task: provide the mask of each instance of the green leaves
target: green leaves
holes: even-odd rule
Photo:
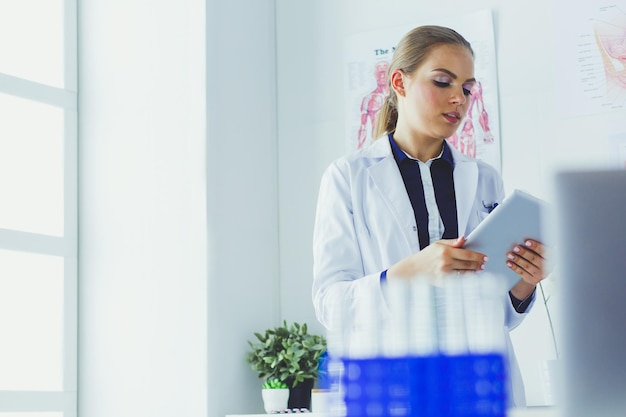
[[[253,343],[249,341],[250,350],[247,355],[247,361],[260,378],[269,380],[292,381],[292,387],[306,379],[313,379],[317,377],[319,359],[326,350],[326,339],[322,336],[308,334],[307,324],[293,323],[290,327],[285,320],[281,326],[266,330],[264,334],[254,333],[258,342]]]
[[[277,379],[273,379],[266,381],[262,386],[263,389],[286,389],[289,387],[285,383]]]

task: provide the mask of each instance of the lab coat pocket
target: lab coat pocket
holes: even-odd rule
[[[468,223],[468,227],[470,232],[475,228],[489,215],[489,211],[487,209],[483,209],[481,208],[482,209],[477,209],[473,212],[473,216],[471,216]]]
[[[484,210],[477,210],[476,213],[479,222],[481,222],[488,216],[490,212],[486,209]]]

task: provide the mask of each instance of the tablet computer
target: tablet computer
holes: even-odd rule
[[[492,211],[469,235],[463,247],[482,253],[489,257],[489,261],[485,265],[485,271],[502,276],[507,280],[507,289],[511,288],[520,280],[520,276],[506,266],[506,253],[512,250],[514,245],[523,243],[525,239],[532,239],[546,243],[544,239],[545,235],[542,229],[542,218],[545,218],[545,202],[525,192],[516,189],[504,199],[502,203],[496,206]]]

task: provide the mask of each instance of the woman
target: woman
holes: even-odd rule
[[[472,87],[475,83],[473,49],[463,37],[451,29],[435,26],[423,26],[410,31],[398,44],[388,70],[389,94],[378,116],[375,134],[378,138],[371,146],[339,159],[329,166],[323,176],[320,189],[314,234],[314,269],[313,300],[318,320],[328,328],[334,327],[333,318],[340,317],[340,310],[355,308],[363,293],[374,294],[384,306],[380,281],[411,278],[418,274],[439,275],[451,273],[480,271],[486,262],[504,262],[520,276],[520,281],[510,290],[505,322],[509,330],[518,325],[534,300],[535,285],[544,277],[544,247],[540,242],[529,240],[513,247],[504,259],[487,259],[483,254],[462,248],[465,238],[488,213],[493,204],[503,201],[504,191],[501,178],[495,169],[482,161],[465,156],[448,145],[445,139],[452,136],[468,111]],[[509,340],[514,406],[525,405],[523,386]]]

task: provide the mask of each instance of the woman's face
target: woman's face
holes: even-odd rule
[[[399,82],[392,82],[398,97],[398,122],[396,131],[402,130],[417,138],[441,140],[452,136],[467,113],[470,101],[470,91],[475,82],[474,75],[474,62],[471,52],[466,48],[461,46],[442,44],[433,47],[424,62],[411,74],[405,74],[400,71],[394,72]]]

